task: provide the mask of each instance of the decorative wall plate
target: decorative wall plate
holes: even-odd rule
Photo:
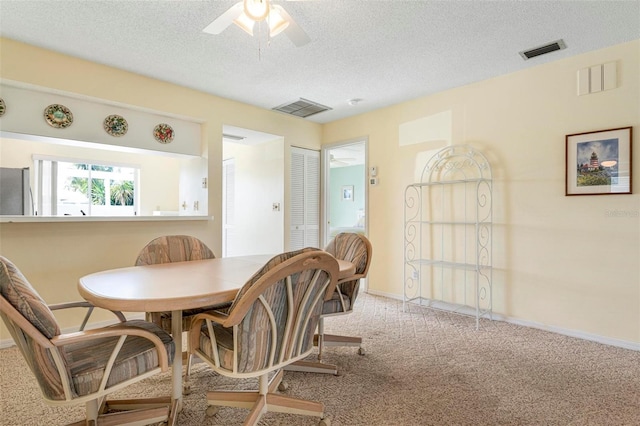
[[[156,125],[153,132],[155,140],[160,143],[167,144],[173,141],[175,133],[171,126],[164,123]]]
[[[111,135],[117,137],[122,136],[127,133],[128,129],[128,124],[126,120],[122,116],[118,115],[110,115],[105,118],[103,125],[106,132]]]
[[[0,116],[3,116],[5,114],[6,110],[6,106],[4,101],[1,97],[0,99]]]
[[[73,115],[70,110],[66,107],[62,105],[58,104],[53,104],[44,109],[44,116],[46,120],[49,125],[55,128],[65,128],[70,126],[73,122]]]

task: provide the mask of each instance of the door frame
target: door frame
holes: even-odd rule
[[[369,182],[368,178],[369,174],[369,160],[368,156],[369,144],[369,140],[367,136],[360,137],[338,142],[322,145],[321,150],[321,225],[320,229],[321,235],[321,244],[324,248],[329,242],[329,226],[328,222],[330,218],[330,193],[329,189],[330,152],[333,149],[361,143],[364,143],[364,174],[363,178],[365,194],[365,201],[364,205],[365,215],[364,235],[368,237],[369,233]],[[364,289],[368,290],[368,280],[364,279]]]

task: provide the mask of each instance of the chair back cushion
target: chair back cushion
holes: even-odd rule
[[[4,298],[44,335],[50,339],[61,333],[60,329],[52,312],[48,306],[31,285],[20,271],[14,264],[4,257],[0,256],[0,292]]]
[[[355,233],[339,233],[329,243],[324,250],[331,254],[336,258],[352,262],[356,267],[355,274],[366,274],[370,261],[370,244],[367,239],[363,235]]]
[[[0,256],[0,293],[4,299],[16,309],[19,313],[45,336],[50,339],[55,336],[60,334],[60,329],[52,312],[24,276],[13,263],[4,257]],[[60,376],[49,350],[43,347],[26,332],[19,327],[6,313],[2,311],[2,317],[15,342],[35,376],[46,399],[53,400],[64,400],[64,392]]]
[[[311,251],[320,251],[316,248],[307,247],[299,250],[282,253],[273,257],[248,280],[238,292],[229,310],[230,311],[238,304],[243,297],[261,277],[270,270],[285,261],[299,254]]]
[[[339,297],[335,297],[326,303],[323,309],[323,314],[329,314],[351,310],[358,295],[360,279],[367,275],[371,260],[372,250],[371,244],[365,236],[355,233],[338,233],[332,241],[324,249],[338,259],[350,261],[356,266],[355,274],[360,276],[357,279],[349,281],[345,281],[338,284],[342,294],[346,299],[344,309]]]
[[[215,258],[214,253],[201,241],[195,237],[184,235],[169,235],[156,238],[150,242],[142,249],[137,258],[135,264],[137,266],[199,260]]]
[[[147,244],[140,252],[134,265],[138,266],[178,262],[202,260],[215,258],[214,253],[200,240],[194,237],[185,235],[169,235],[156,238]],[[171,320],[171,312],[155,312],[153,313],[147,313],[147,320],[153,322],[164,330],[170,333],[172,329]],[[182,330],[186,331],[190,328],[191,322],[190,317],[198,313],[222,307],[226,305],[207,306],[189,311],[183,311],[183,319]]]
[[[320,250],[308,248],[299,251],[284,253],[274,257],[243,286],[229,311],[230,320],[236,315],[242,316],[235,331],[235,351],[233,346],[234,332],[232,327],[225,329],[218,325],[214,328],[221,367],[233,372],[234,356],[237,357],[237,373],[258,373],[275,369],[307,354],[313,349],[313,338],[322,309],[322,305],[327,295],[333,293],[338,273],[338,263],[329,255]],[[202,328],[200,347],[206,352],[210,352],[211,346],[206,328]]]

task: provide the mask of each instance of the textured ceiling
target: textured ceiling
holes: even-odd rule
[[[296,48],[283,33],[267,43],[266,37],[251,37],[233,24],[219,35],[203,34],[202,29],[237,1],[168,1],[144,0],[102,1],[95,0],[21,1],[0,0],[0,36],[5,37],[268,109],[303,98],[334,108],[306,119],[324,123],[555,60],[640,38],[640,1],[401,1],[319,0],[274,2],[284,7],[311,38],[311,43]],[[567,49],[525,61],[517,53],[559,39],[566,41]],[[363,99],[356,106],[349,106],[348,99]]]

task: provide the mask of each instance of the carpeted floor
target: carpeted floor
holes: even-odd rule
[[[285,380],[290,384],[286,394],[324,402],[333,426],[382,425],[640,425],[640,352],[623,349],[496,321],[482,320],[480,330],[475,330],[475,319],[414,306],[405,314],[400,301],[363,294],[357,302],[357,313],[339,318],[330,318],[326,323],[328,332],[363,336],[366,356],[359,356],[354,348],[327,348],[325,360],[340,365],[340,376],[285,372]],[[43,403],[38,387],[16,347],[0,350],[0,425],[61,425],[82,419],[84,406],[50,408]],[[201,362],[194,367],[191,394],[185,397],[184,409],[177,420],[180,425],[239,425],[248,411],[223,407],[215,417],[206,418],[204,392],[211,389],[252,388],[256,383],[252,380],[236,381],[216,375]],[[118,395],[155,396],[169,393],[170,377],[168,373],[156,376],[122,391]],[[269,412],[262,418],[261,425],[316,425],[318,419]]]

